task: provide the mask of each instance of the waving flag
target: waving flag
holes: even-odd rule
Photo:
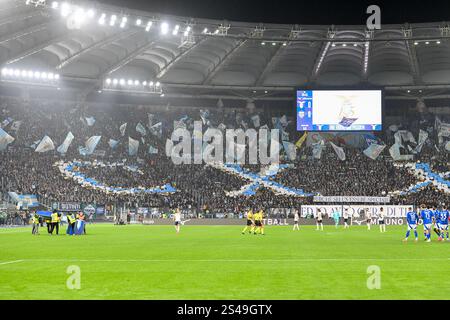
[[[413,153],[420,153],[422,150],[423,145],[424,145],[428,138],[428,133],[425,131],[421,129],[420,129],[418,141],[418,144],[414,150]]]
[[[130,137],[129,138],[129,154],[130,156],[134,156],[137,155],[139,146],[139,141],[134,139]]]
[[[317,159],[321,159],[322,151],[324,147],[324,143],[323,140],[317,143],[312,144],[312,150],[313,158]]]
[[[84,156],[86,155],[90,155],[93,153],[97,146],[101,138],[101,136],[91,136],[85,143],[85,147],[79,147],[79,153]]]
[[[35,150],[35,152],[43,153],[55,149],[54,144],[50,137],[46,136],[41,140],[41,141]]]
[[[156,124],[151,127],[150,130],[153,135],[160,137],[162,136],[162,122],[160,122]]]
[[[57,148],[57,152],[61,154],[63,154],[67,153],[67,151],[72,142],[74,138],[74,135],[70,132],[69,132],[66,137],[63,143]]]
[[[4,151],[7,147],[8,144],[12,143],[15,139],[2,129],[0,127],[0,151]]]
[[[381,145],[374,143],[372,143],[368,148],[363,151],[363,152],[365,155],[373,160],[376,160],[381,153],[386,147],[385,145]]]
[[[123,123],[125,124],[122,124],[119,128],[121,135],[124,136],[125,134],[126,129],[127,125],[127,123]]]
[[[296,157],[296,148],[294,144],[290,142],[284,141],[283,142],[283,146],[285,150],[289,160],[291,161],[295,161]]]
[[[364,134],[363,136],[365,141],[368,147],[369,146],[372,144],[378,144],[378,138],[372,134]]]
[[[92,126],[94,125],[96,121],[94,117],[85,117],[86,122],[88,126]]]
[[[155,115],[153,114],[148,114],[148,128],[151,128],[153,124],[153,119],[154,121]]]
[[[307,138],[308,133],[306,131],[301,138],[300,136],[300,138],[296,143],[295,145],[297,149],[300,149],[303,144]]]
[[[108,143],[111,148],[111,149],[115,149],[118,146],[119,142],[119,141],[113,139],[109,139],[109,142]]]
[[[282,131],[282,141],[289,141],[289,133],[284,131],[283,129]]]
[[[343,161],[346,159],[346,156],[343,148],[337,146],[332,142],[329,143],[331,144],[339,159]]]
[[[209,114],[209,110],[204,110],[200,109],[200,116],[202,120],[203,125],[209,125],[209,119],[208,121]]]
[[[145,136],[147,133],[145,127],[139,122],[136,127],[136,131],[139,133],[143,136]]]

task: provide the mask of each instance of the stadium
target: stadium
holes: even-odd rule
[[[450,136],[450,24],[443,22],[379,25],[363,21],[358,25],[308,25],[243,22],[170,15],[87,1],[0,0],[0,300],[373,300],[448,300],[450,293],[449,277],[435,278],[449,270]]]

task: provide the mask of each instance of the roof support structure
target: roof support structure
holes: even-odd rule
[[[242,40],[237,43],[235,47],[226,54],[222,59],[213,69],[206,78],[203,82],[203,85],[207,84],[214,78],[217,73],[221,68],[228,60],[231,57],[246,43],[246,40]]]
[[[137,57],[142,54],[157,43],[155,41],[159,39],[154,39],[153,41],[145,44],[126,56],[122,59],[113,65],[111,66],[106,70],[99,76],[99,80],[102,81],[104,77],[108,75],[121,68],[129,63]]]
[[[50,27],[52,25],[57,23],[55,22],[47,22],[49,21],[28,27],[10,35],[6,35],[2,37],[0,37],[0,43],[2,43],[20,38],[21,37],[41,31],[46,29]]]
[[[5,61],[1,61],[0,64],[10,64],[18,61],[32,55],[41,51],[53,44],[58,43],[70,37],[71,33],[73,33],[76,31],[71,31],[71,32],[63,34],[46,41],[23,52],[21,52],[14,56],[10,57],[8,57]]]
[[[417,84],[421,82],[420,75],[420,70],[416,52],[414,44],[412,40],[411,39],[413,36],[413,30],[407,27],[402,29],[405,39],[405,46],[406,46],[410,62],[412,75],[413,75],[414,83]]]
[[[266,65],[264,69],[260,74],[260,75],[255,83],[256,87],[257,86],[263,85],[262,84],[265,79],[267,75],[272,69],[277,57],[280,52],[282,52],[285,47],[284,45],[280,45],[274,53],[267,64]]]
[[[157,75],[156,77],[159,79],[165,75],[177,62],[188,54],[195,48],[196,48],[208,38],[203,38],[193,45],[188,49],[182,52],[176,57],[163,67]]]
[[[116,33],[101,40],[92,44],[68,57],[60,62],[60,63],[56,68],[56,69],[60,69],[79,58],[80,56],[98,48],[100,48],[106,45],[129,36],[133,36],[135,34],[139,32],[139,31],[135,32],[134,30],[129,29],[122,32]]]

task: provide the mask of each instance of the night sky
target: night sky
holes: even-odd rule
[[[439,22],[450,20],[450,0],[393,0],[387,1],[345,0],[312,0],[308,1],[302,0],[262,0],[258,1],[252,0],[99,0],[99,2],[113,5],[165,14],[191,17],[196,18],[206,18],[222,20],[271,23],[302,24],[322,24],[326,25],[337,24],[364,24],[367,18],[366,9],[371,3],[381,6],[382,24],[398,23]]]

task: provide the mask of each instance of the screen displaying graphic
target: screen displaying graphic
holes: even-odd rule
[[[296,105],[297,131],[382,131],[382,90],[297,90],[297,97]]]

